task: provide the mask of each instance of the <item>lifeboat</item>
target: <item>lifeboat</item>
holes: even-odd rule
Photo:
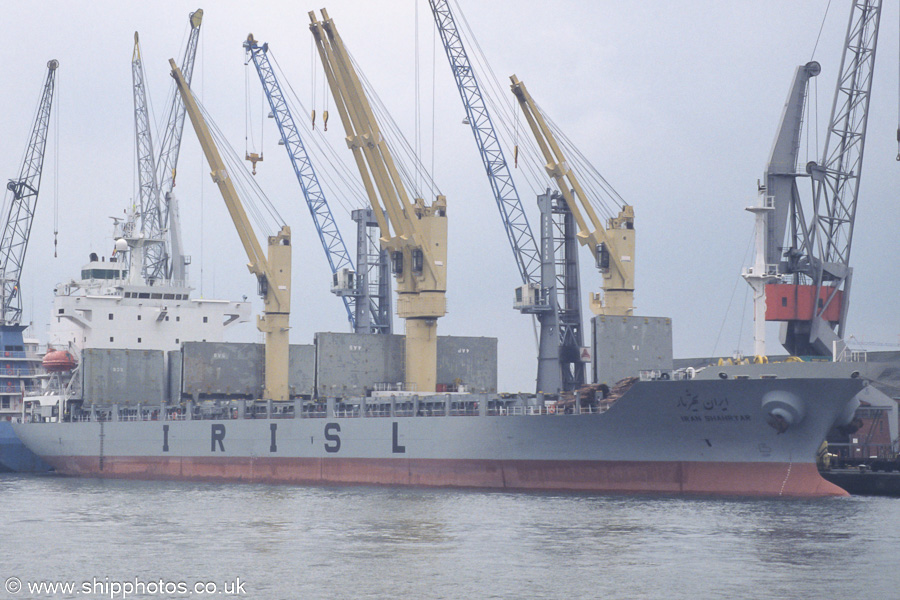
[[[42,367],[48,372],[64,372],[71,371],[78,364],[74,357],[70,352],[63,350],[53,350],[46,353],[42,360]]]

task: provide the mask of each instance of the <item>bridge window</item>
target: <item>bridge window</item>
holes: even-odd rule
[[[86,269],[81,272],[82,279],[117,279],[123,277],[125,272],[117,269]]]

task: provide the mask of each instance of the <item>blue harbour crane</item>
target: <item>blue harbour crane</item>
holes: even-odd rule
[[[251,34],[243,44],[247,54],[255,66],[286,150],[301,188],[333,276],[332,291],[342,299],[352,328],[357,333],[392,333],[390,280],[387,276],[387,262],[384,252],[371,252],[365,231],[378,226],[371,209],[354,211],[353,219],[358,223],[357,270],[343,240],[307,152],[291,111],[268,56],[268,43],[259,44]]]
[[[575,224],[565,199],[548,191],[537,198],[541,213],[540,248],[531,230],[482,93],[458,29],[448,0],[429,0],[430,6],[485,169],[523,285],[516,290],[515,308],[526,314],[535,314],[540,324],[537,383],[537,391],[551,393],[574,390],[585,383],[584,365],[580,356],[583,338]]]

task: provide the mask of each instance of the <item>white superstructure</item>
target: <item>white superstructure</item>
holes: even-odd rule
[[[162,283],[152,286],[127,282],[127,266],[113,258],[106,262],[92,254],[92,260],[82,268],[81,278],[56,286],[52,321],[49,332],[50,346],[66,348],[120,348],[178,350],[183,341],[223,341],[224,330],[234,324],[249,321],[251,305],[249,301],[235,302],[220,300],[191,299],[191,287],[172,283]]]
[[[50,347],[74,349],[79,352],[85,348],[114,349],[178,350],[184,341],[224,342],[224,331],[235,324],[250,321],[251,303],[246,300],[238,302],[191,298],[192,288],[182,281],[166,280],[145,281],[141,275],[143,241],[140,237],[116,236],[115,251],[108,259],[92,253],[87,264],[81,268],[80,278],[56,285],[51,325],[48,334]],[[118,222],[116,234],[131,230],[126,226],[120,230]]]

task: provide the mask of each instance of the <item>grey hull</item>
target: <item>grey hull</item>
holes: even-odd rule
[[[839,494],[843,491],[821,479],[815,471],[814,454],[828,431],[864,385],[861,380],[843,377],[830,379],[747,379],[638,382],[606,411],[598,414],[509,414],[457,416],[256,419],[80,422],[20,424],[13,426],[26,445],[61,472],[73,475],[170,479],[467,486],[504,488],[814,496]],[[788,424],[775,422],[772,414],[787,415]]]

